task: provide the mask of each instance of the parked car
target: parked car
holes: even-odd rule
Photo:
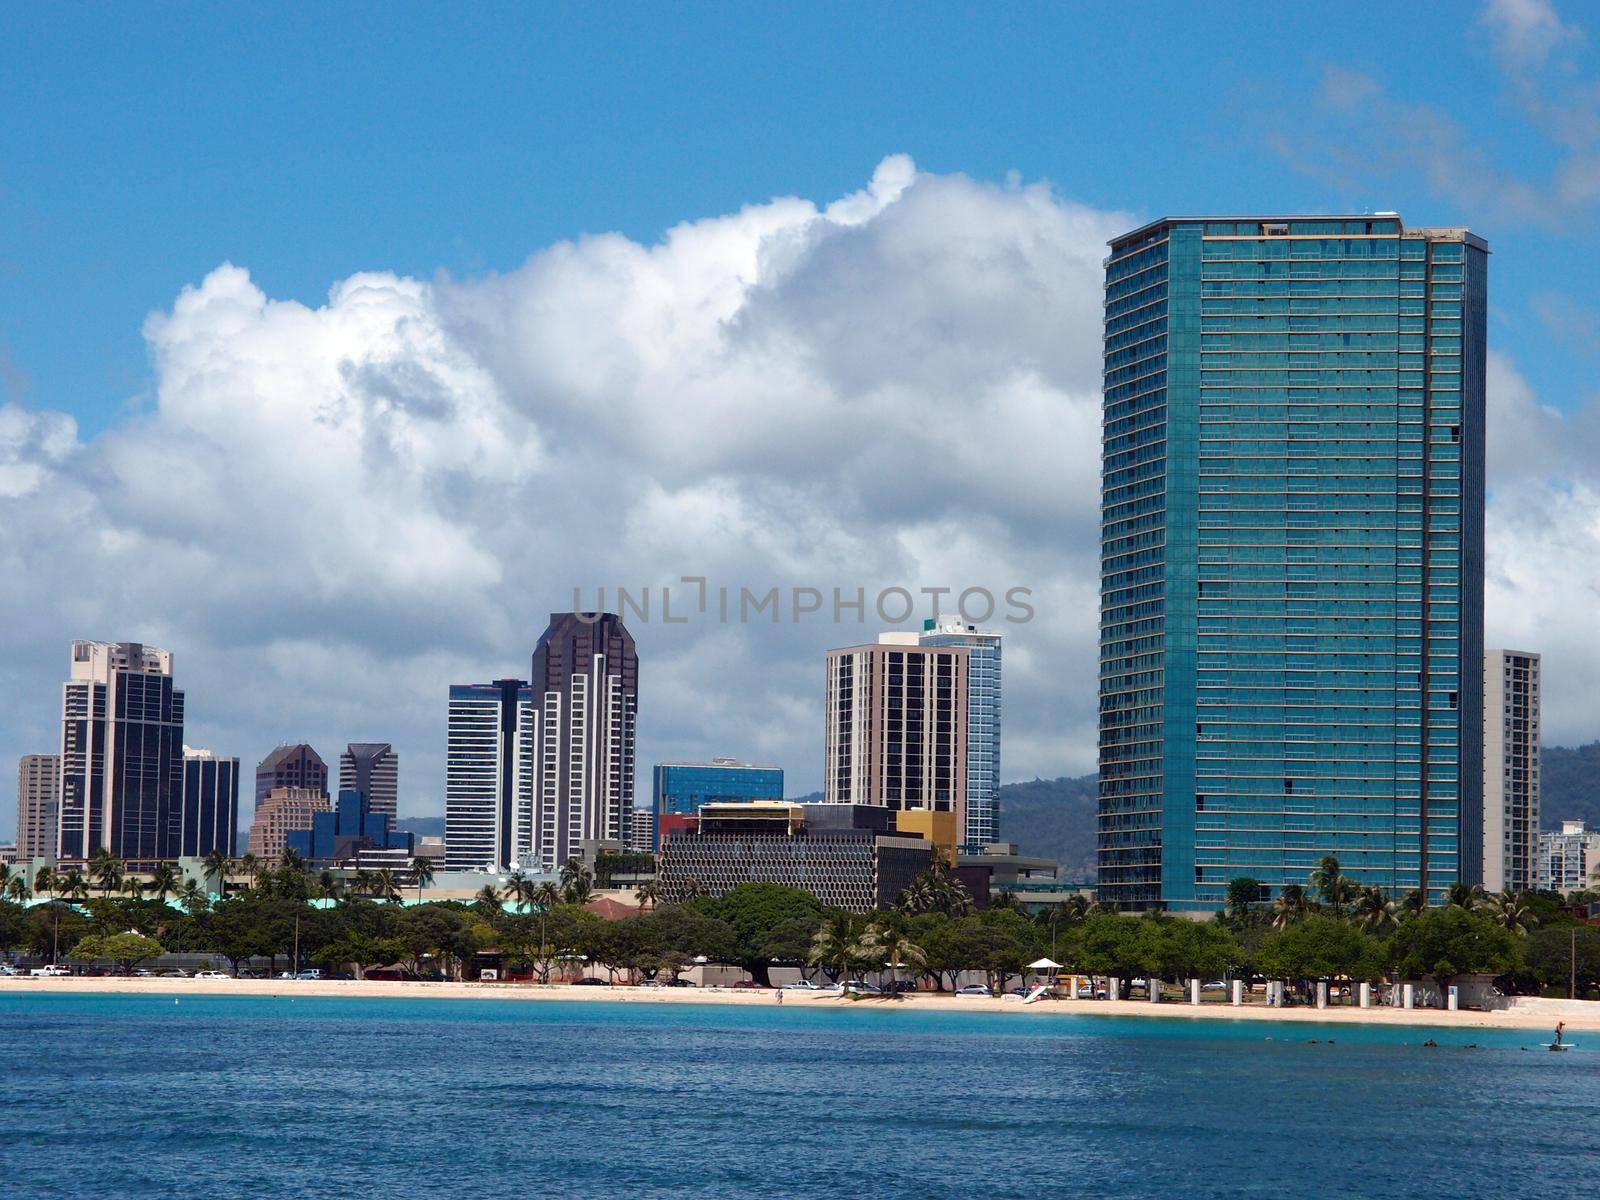
[[[1201,988],[1201,992],[1222,992],[1226,990],[1226,986],[1225,982],[1219,980],[1203,982]]]
[[[575,981],[575,986],[611,986],[609,981],[604,979],[589,977]]]
[[[768,985],[763,985],[753,980],[740,980],[733,983],[731,987],[738,990],[765,990]]]
[[[958,996],[989,996],[992,994],[990,989],[986,985],[974,984],[968,984],[957,989],[955,993]]]
[[[63,977],[71,975],[71,971],[67,966],[60,964],[48,964],[43,966],[31,969],[30,976],[37,977]]]
[[[802,979],[782,985],[782,990],[803,991],[815,992],[825,990],[825,989],[814,982],[809,980]]]
[[[1083,984],[1078,987],[1077,999],[1087,999],[1104,1000],[1108,998],[1108,991],[1104,985],[1095,985]]]
[[[0,964],[0,977],[12,977],[21,976],[23,972],[9,963]]]
[[[216,970],[200,970],[195,972],[194,979],[228,979],[232,977],[227,972]]]
[[[846,981],[845,990],[860,994],[882,994],[882,989],[871,983],[858,979]]]
[[[321,969],[309,969],[298,972],[295,978],[301,980],[321,980],[323,976]]]
[[[893,981],[881,990],[891,994],[903,994],[918,991],[915,981],[902,979]]]

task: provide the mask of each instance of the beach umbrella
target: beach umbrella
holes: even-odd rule
[[[1028,964],[1028,969],[1032,971],[1045,971],[1061,969],[1062,965],[1047,957],[1045,957]]]

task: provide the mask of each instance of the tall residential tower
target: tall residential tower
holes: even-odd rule
[[[555,613],[532,655],[531,686],[538,732],[534,790],[533,853],[536,866],[549,871],[582,852],[584,842],[621,841],[626,835],[627,810],[633,807],[638,676],[638,659],[632,636],[617,615],[598,613]]]
[[[1437,901],[1451,882],[1477,882],[1482,867],[1482,660],[1486,243],[1464,229],[1407,229],[1393,213],[1361,216],[1165,218],[1114,240],[1106,263],[1100,685],[1099,889],[1102,899],[1123,908],[1217,909],[1232,878],[1253,877],[1272,894],[1306,880],[1321,855],[1335,853],[1349,878],[1399,895],[1420,888]]]
[[[925,646],[964,646],[968,648],[966,805],[964,819],[963,844],[974,852],[998,840],[1002,700],[1001,683],[1001,633],[983,629],[958,617],[941,617],[926,623],[918,643]]]
[[[446,865],[449,870],[483,870],[506,872],[516,869],[532,856],[533,782],[537,737],[532,692],[525,680],[501,679],[486,685],[454,685],[449,689],[446,778]]]
[[[74,642],[71,648],[70,678],[63,688],[60,801],[57,858],[70,861],[88,861],[101,848],[126,861],[138,863],[172,856],[182,819],[184,694],[173,686],[172,655],[168,651],[136,643]]]
[[[54,857],[56,852],[60,770],[60,757],[56,755],[25,755],[19,760],[17,846],[18,862],[27,863],[38,857]]]
[[[1541,751],[1540,724],[1540,655],[1531,652],[1489,649],[1484,659],[1483,884],[1488,891],[1518,892],[1536,887],[1540,812]]]
[[[968,646],[921,645],[917,632],[881,634],[877,643],[830,650],[827,657],[824,802],[880,806],[898,810],[897,829],[927,837],[949,856],[964,839],[967,790]]]

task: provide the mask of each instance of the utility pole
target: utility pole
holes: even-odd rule
[[[1569,999],[1576,999],[1576,955],[1575,951],[1576,933],[1576,925],[1570,929],[1569,970]]]
[[[293,950],[294,962],[293,973],[298,976],[300,969],[299,942],[300,915],[298,910],[295,915],[294,932],[294,943]]]

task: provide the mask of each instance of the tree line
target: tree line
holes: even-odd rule
[[[497,950],[508,966],[542,982],[587,973],[616,980],[673,979],[695,960],[731,964],[765,985],[775,963],[835,981],[871,971],[938,989],[953,988],[963,973],[981,973],[996,992],[1024,974],[1027,964],[1045,956],[1080,974],[1128,979],[1265,978],[1303,981],[1433,977],[1443,990],[1456,975],[1499,974],[1517,991],[1566,990],[1574,945],[1580,994],[1600,987],[1600,931],[1581,924],[1557,897],[1536,893],[1500,897],[1458,885],[1442,908],[1352,885],[1329,856],[1302,887],[1290,886],[1268,905],[1254,880],[1234,880],[1224,910],[1204,923],[1156,912],[1130,918],[1076,897],[1030,918],[1004,892],[982,913],[942,863],[917,878],[892,910],[863,916],[824,906],[807,892],[771,884],[744,884],[719,897],[691,893],[683,903],[666,905],[653,881],[637,886],[638,915],[609,921],[584,907],[596,892],[593,874],[575,859],[551,882],[513,873],[503,888],[486,887],[472,900],[397,904],[407,887],[426,888],[432,865],[420,859],[406,883],[384,872],[358,874],[345,883],[330,872],[310,872],[288,851],[276,865],[216,863],[221,885],[242,881],[220,899],[159,872],[135,892],[111,863],[34,882],[53,902],[24,909],[16,875],[0,877],[0,949],[113,963],[123,971],[164,952],[219,955],[236,971],[247,961],[363,972],[382,965],[419,977],[461,978],[480,951]]]

